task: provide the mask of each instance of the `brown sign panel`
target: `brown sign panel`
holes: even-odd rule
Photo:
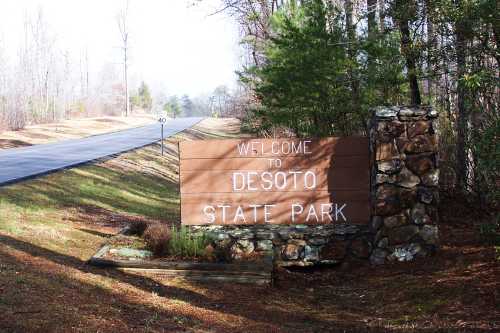
[[[368,139],[361,137],[345,137],[347,138],[303,139],[261,139],[184,141],[180,143],[180,182],[182,223],[189,225],[212,224],[302,224],[355,223],[367,223],[370,215],[369,194],[369,162]]]

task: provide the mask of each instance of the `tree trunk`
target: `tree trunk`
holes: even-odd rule
[[[352,65],[350,65],[348,70],[350,82],[351,90],[351,98],[353,110],[353,114],[360,114],[361,110],[360,103],[359,82],[357,78],[355,67],[357,67],[356,49],[355,45],[356,39],[356,35],[355,28],[353,24],[353,4],[351,0],[346,0],[345,3],[346,25],[348,44],[347,50],[348,56],[352,62]]]
[[[460,20],[456,22],[455,32],[456,42],[455,50],[456,48],[457,76],[457,134],[456,155],[457,163],[456,167],[457,181],[458,188],[463,191],[467,191],[468,162],[467,153],[467,148],[468,128],[469,118],[466,101],[467,97],[467,90],[463,81],[461,80],[466,73],[466,50],[465,46],[466,40],[465,28],[465,23]]]
[[[421,99],[416,72],[416,61],[415,56],[412,50],[412,45],[408,21],[406,18],[400,19],[399,25],[401,36],[401,49],[406,61],[407,70],[408,74],[408,79],[410,87],[410,97],[412,105],[421,105]]]
[[[376,18],[375,15],[377,7],[377,0],[367,0],[366,3],[368,12],[367,16],[368,20],[368,38],[369,42],[374,43],[376,42],[377,28]],[[367,55],[368,71],[371,75],[375,71],[374,64],[374,60],[376,57],[373,52],[370,48]]]
[[[425,3],[426,16],[427,48],[426,66],[427,72],[426,86],[427,90],[427,95],[430,102],[432,100],[433,90],[435,90],[435,83],[434,74],[435,70],[433,66],[434,59],[433,58],[433,52],[436,52],[437,48],[434,25],[431,18],[431,10],[432,6],[430,0],[426,0]]]
[[[378,0],[379,21],[379,29],[382,34],[385,32],[385,0]]]
[[[368,0],[366,1],[368,13],[367,17],[368,21],[368,36],[369,38],[373,38],[375,33],[377,30],[376,18],[377,0]]]
[[[124,69],[125,97],[125,117],[129,117],[128,116],[130,112],[129,94],[128,79],[128,56],[127,54],[128,48],[127,44],[125,44],[124,53]]]

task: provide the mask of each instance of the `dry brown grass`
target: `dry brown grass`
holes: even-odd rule
[[[170,241],[172,237],[171,230],[169,226],[165,224],[150,224],[145,230],[143,236],[145,242],[147,247],[152,251],[154,255],[159,256],[167,254],[168,246]]]
[[[47,124],[28,126],[24,129],[17,131],[0,131],[0,149],[4,149],[20,147],[38,144],[50,143],[62,140],[78,138],[132,128],[154,123],[157,119],[151,115],[146,114],[142,115],[136,115],[128,117],[106,117],[66,120],[59,123]]]

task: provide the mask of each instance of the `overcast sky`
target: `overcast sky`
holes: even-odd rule
[[[130,0],[130,13],[131,76],[134,81],[144,80],[156,89],[161,88],[168,95],[185,93],[195,95],[211,92],[218,85],[234,86],[235,78],[234,72],[239,66],[238,34],[234,22],[222,15],[209,16],[219,4],[218,0],[204,0],[201,5],[191,6],[197,0]],[[50,30],[56,35],[59,48],[68,50],[74,60],[78,60],[83,49],[88,48],[90,71],[95,75],[105,63],[120,63],[120,37],[116,21],[116,16],[120,9],[124,7],[126,0],[0,0],[0,35],[10,57],[14,57],[23,36],[23,23],[26,13],[33,16],[41,6],[45,20],[49,22]]]

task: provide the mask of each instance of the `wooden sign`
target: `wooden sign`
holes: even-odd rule
[[[180,156],[180,182],[182,223],[188,225],[215,224],[219,225],[272,224],[294,224],[367,223],[370,215],[369,194],[370,179],[368,139],[361,137],[343,137],[345,138],[305,139],[262,139],[183,141],[179,144]]]

